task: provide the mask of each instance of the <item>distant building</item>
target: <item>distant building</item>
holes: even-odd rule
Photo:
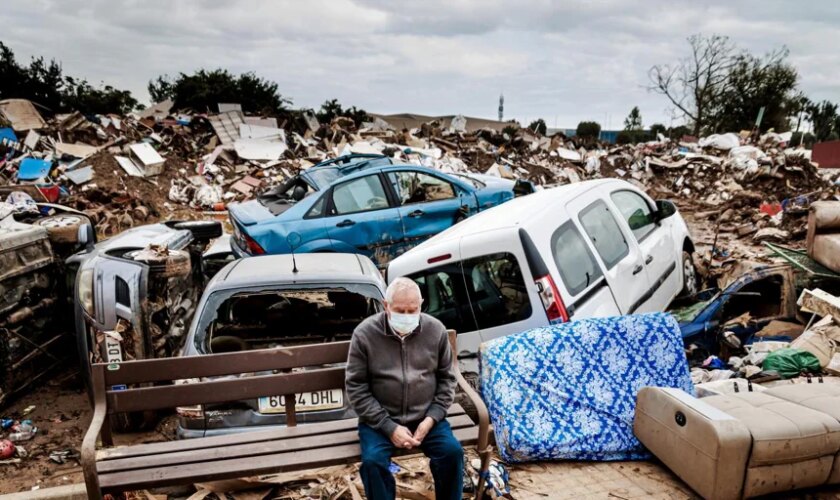
[[[822,168],[840,168],[840,140],[834,140],[836,141],[831,141],[813,144],[811,159],[818,164]]]

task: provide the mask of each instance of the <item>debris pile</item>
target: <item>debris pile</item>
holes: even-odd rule
[[[35,109],[20,103],[3,115],[12,128],[0,129],[5,160],[0,166],[0,184],[31,184],[44,200],[61,202],[90,213],[103,234],[113,234],[130,226],[172,217],[190,218],[197,211],[223,211],[227,203],[249,199],[321,161],[350,153],[375,153],[453,173],[472,172],[508,178],[523,178],[546,187],[602,177],[620,177],[647,189],[653,196],[673,198],[684,209],[696,211],[717,223],[719,231],[741,238],[782,241],[804,235],[804,213],[812,200],[833,196],[835,183],[821,175],[807,150],[786,147],[791,135],[769,133],[757,138],[744,134],[713,135],[694,142],[676,142],[665,139],[634,145],[611,146],[558,135],[546,137],[513,125],[502,130],[485,128],[469,131],[465,117],[456,117],[446,126],[436,120],[411,130],[399,130],[379,117],[361,124],[343,116],[322,124],[311,112],[292,112],[279,123],[276,117],[246,116],[237,105],[220,105],[221,112],[213,115],[176,113],[167,101],[132,116],[69,114],[43,120]]]
[[[834,319],[840,317],[840,299],[820,289],[804,289],[797,303],[802,314],[812,318],[808,325],[776,320],[770,322],[756,332],[754,342],[742,347],[739,338],[731,331],[725,331],[721,337],[721,356],[709,356],[702,360],[703,350],[694,344],[687,349],[692,379],[700,396],[737,392],[760,391],[781,383],[797,382],[801,376],[803,382],[810,383],[810,378],[825,375],[840,375],[840,325]],[[749,323],[752,318],[748,312],[727,322],[723,329],[734,329]],[[818,321],[813,321],[817,316],[822,318]]]

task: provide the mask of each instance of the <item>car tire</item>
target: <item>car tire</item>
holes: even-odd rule
[[[124,258],[144,263],[149,266],[150,274],[159,278],[170,278],[185,277],[189,276],[192,270],[191,261],[189,253],[181,250],[169,250],[167,255],[153,258],[145,258],[140,254],[144,250],[134,250],[124,254]]]
[[[51,243],[62,244],[74,244],[78,243],[78,237],[79,227],[89,222],[84,216],[73,214],[61,214],[40,219],[34,222],[34,225],[42,227],[46,229]]]
[[[209,240],[222,236],[222,224],[218,221],[208,221],[188,221],[178,222],[173,225],[174,229],[189,230],[192,234],[194,239],[198,241]]]
[[[683,251],[682,254],[681,266],[683,275],[683,288],[680,294],[681,297],[689,297],[694,295],[698,292],[697,277],[696,269],[694,265],[692,254],[687,251]]]

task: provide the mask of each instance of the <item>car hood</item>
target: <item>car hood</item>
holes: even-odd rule
[[[232,203],[228,205],[228,209],[231,219],[244,226],[248,226],[276,217],[269,209],[257,200],[252,200],[240,203]]]

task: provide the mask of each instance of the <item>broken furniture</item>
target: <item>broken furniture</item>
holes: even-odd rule
[[[806,245],[808,256],[834,272],[840,272],[840,201],[819,201],[811,204],[808,216]]]
[[[345,371],[349,342],[335,342],[315,345],[189,357],[138,361],[115,364],[94,364],[91,369],[95,411],[82,445],[82,459],[88,498],[101,499],[107,493],[306,469],[360,461],[360,452],[356,418],[296,426],[295,394],[344,387]],[[156,410],[181,406],[210,404],[276,394],[279,387],[284,391],[287,428],[150,444],[140,444],[114,448],[108,417],[117,413]],[[484,403],[459,372],[457,357],[453,355],[453,367],[459,386],[476,409],[479,421],[477,426],[458,404],[451,407],[447,418],[457,439],[464,445],[476,444],[482,461],[481,477],[485,477],[489,466],[489,418]],[[248,374],[265,371],[275,374],[216,379],[196,383],[150,386],[156,383],[169,383],[176,380]],[[448,331],[453,352],[457,352],[455,331]],[[105,449],[95,449],[99,436]],[[482,498],[484,485],[480,485],[476,497]],[[124,384],[130,388],[120,390],[114,388]]]
[[[488,341],[481,345],[481,388],[492,418],[500,456],[506,463],[548,459],[611,460],[641,459],[650,457],[633,433],[633,411],[639,386],[654,385],[692,389],[678,324],[671,314],[654,313],[608,318],[592,318],[538,328]]]
[[[759,392],[737,392],[698,399],[685,392],[670,388],[646,387],[639,390],[633,431],[641,442],[678,476],[704,498],[720,500],[744,498],[840,482],[840,388],[832,384],[813,383],[781,386]]]

